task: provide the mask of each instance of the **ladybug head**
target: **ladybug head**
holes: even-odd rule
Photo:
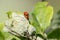
[[[24,12],[24,14],[25,18],[29,20],[29,13],[28,12]]]

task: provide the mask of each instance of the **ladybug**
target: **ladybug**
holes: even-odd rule
[[[24,15],[27,20],[29,20],[29,13],[28,12],[24,12]]]

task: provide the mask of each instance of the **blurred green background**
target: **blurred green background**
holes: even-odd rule
[[[7,11],[22,11],[20,12],[28,11],[29,13],[32,12],[34,5],[38,2],[42,0],[0,0],[0,22],[3,22],[7,19],[6,14]],[[60,8],[60,0],[45,0],[49,2],[49,4],[51,4],[54,8],[54,17],[56,17],[56,14],[57,12]]]
[[[5,21],[7,17],[6,16],[6,12],[9,11],[19,11],[23,12],[26,11],[31,12],[33,9],[33,5],[34,7],[35,3],[39,2],[41,0],[0,0],[0,22],[4,22]]]

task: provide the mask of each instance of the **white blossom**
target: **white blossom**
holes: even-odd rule
[[[7,20],[5,23],[6,27],[7,26],[12,30],[20,34],[25,33],[23,32],[27,31],[27,27],[29,27],[29,23],[27,19],[22,15],[20,15],[16,13],[12,13],[12,18]],[[13,25],[13,27],[10,26]],[[4,29],[5,29],[5,28],[4,27]]]
[[[28,21],[23,15],[19,15],[15,13],[14,12],[12,17],[14,21],[13,23],[14,27],[12,27],[12,29],[21,34],[26,31],[28,26],[29,26],[29,22]]]
[[[32,32],[36,30],[32,25],[29,25],[28,31],[31,36]]]
[[[5,23],[5,25],[10,26],[11,26],[12,20],[13,19],[7,19]]]
[[[5,26],[3,29],[4,32],[8,32],[9,31]]]
[[[23,16],[25,15],[21,15],[16,13],[12,13],[12,18],[7,20],[5,23],[5,25],[11,29],[12,30],[20,34],[20,35],[24,34],[25,31],[26,33],[27,29],[30,36],[31,35],[33,31],[37,30],[33,27],[33,26],[29,24],[28,20]],[[6,29],[5,27],[4,30]],[[14,26],[11,26],[12,25]],[[6,28],[9,29],[7,31],[10,29]]]
[[[10,27],[11,26],[12,20],[11,19],[9,19],[5,21],[5,25],[3,29],[3,31],[8,32],[10,30],[7,27]],[[6,27],[6,26],[8,26]]]
[[[37,40],[44,40],[42,38],[38,37],[37,36]]]

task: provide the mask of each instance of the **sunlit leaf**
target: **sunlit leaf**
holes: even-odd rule
[[[37,33],[44,32],[44,29],[45,31],[47,27],[49,27],[53,14],[53,7],[49,5],[48,6],[48,2],[41,2],[37,3],[32,14],[31,15],[32,18],[30,18],[30,22],[36,29],[36,31]]]
[[[5,23],[0,23],[0,31],[3,30],[4,24]]]

